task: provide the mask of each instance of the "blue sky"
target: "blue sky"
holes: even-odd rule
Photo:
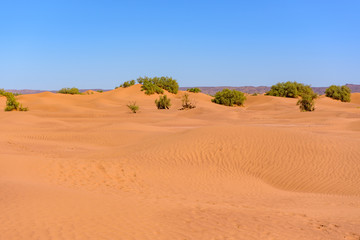
[[[96,1],[64,0],[30,1],[0,0],[0,88],[13,89],[59,89],[63,87],[96,88],[111,89],[125,81],[135,79],[140,76],[171,76],[179,81],[180,86],[220,86],[269,85],[283,81],[296,81],[317,86],[351,83],[360,84],[360,1],[342,0],[306,0],[188,1],[130,1],[100,0]]]

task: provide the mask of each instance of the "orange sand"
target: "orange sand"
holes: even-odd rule
[[[29,112],[0,112],[0,236],[0,240],[85,239],[152,239],[176,240],[245,239],[305,239],[360,239],[360,93],[352,94],[353,103],[343,103],[322,96],[316,100],[316,111],[303,113],[296,106],[296,100],[266,96],[248,96],[245,107],[227,107],[214,104],[210,101],[211,97],[203,94],[189,94],[197,103],[196,109],[180,112],[182,91],[178,95],[169,94],[173,104],[170,110],[157,110],[154,103],[158,95],[146,96],[137,85],[125,89],[121,88],[100,94],[80,95],[69,95],[46,93],[18,96],[19,101],[30,108]],[[132,114],[126,105],[130,101],[136,101],[140,108],[138,113]],[[0,109],[5,107],[5,99],[0,97]]]

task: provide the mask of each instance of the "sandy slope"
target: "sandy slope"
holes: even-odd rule
[[[249,96],[245,107],[230,108],[211,103],[211,97],[203,94],[190,94],[198,108],[180,112],[182,91],[178,95],[169,94],[173,104],[171,110],[156,110],[154,102],[158,95],[146,96],[137,85],[126,89],[121,88],[108,92],[76,96],[48,93],[18,96],[19,101],[30,108],[29,112],[0,112],[0,210],[0,240],[27,239],[253,239],[360,239],[360,94],[352,94],[353,103],[342,103],[322,96],[316,100],[316,112],[300,113],[295,100],[266,96]],[[140,113],[131,114],[126,105],[130,101],[136,101],[140,108]],[[5,99],[0,97],[0,108],[5,105]]]

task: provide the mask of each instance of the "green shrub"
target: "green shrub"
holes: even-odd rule
[[[198,88],[191,88],[186,90],[189,92],[198,93],[202,91]]]
[[[20,103],[16,100],[14,95],[12,94],[14,93],[7,92],[5,95],[7,99],[5,111],[7,111],[18,110],[20,106]]]
[[[277,84],[272,86],[270,91],[267,92],[266,95],[283,97],[294,98],[305,95],[310,95],[314,98],[317,96],[309,85],[305,85],[301,83],[293,82],[288,81],[288,82],[277,83]]]
[[[196,107],[195,103],[194,102],[190,100],[189,95],[190,94],[185,93],[182,98],[182,108],[179,110],[191,109]]]
[[[258,93],[254,93],[250,96],[258,96]]]
[[[103,90],[97,90],[98,93],[103,93]]]
[[[80,93],[78,88],[72,87],[74,88],[63,88],[58,91],[58,93],[65,94],[72,94],[70,95],[78,94],[82,94]]]
[[[166,95],[162,95],[164,96],[160,96],[158,100],[157,98],[155,101],[155,103],[158,109],[169,109],[170,105],[171,107],[170,99],[166,97],[168,96]]]
[[[152,89],[158,89],[156,87],[157,87],[168,91],[168,92],[176,94],[178,92],[179,86],[176,80],[170,77],[156,77],[152,78],[146,77],[140,77],[137,79],[138,83],[143,84],[142,88],[143,90]],[[147,92],[149,93],[144,92],[147,94],[161,93],[162,94],[159,90],[155,91],[150,91]],[[152,85],[157,86],[155,87]]]
[[[28,111],[29,110],[28,107],[23,107],[21,103],[20,105],[20,107],[19,111]]]
[[[152,78],[150,78],[146,76],[144,77],[139,77],[137,80],[138,83],[140,84],[144,84],[144,82],[149,81],[147,82],[152,82]]]
[[[326,96],[336,100],[339,100],[343,102],[350,102],[351,100],[351,92],[350,88],[344,85],[345,86],[340,86],[332,85],[328,88],[327,88],[325,92]]]
[[[313,95],[308,95],[306,94],[302,96],[300,100],[298,100],[297,105],[299,105],[300,110],[303,111],[313,111],[315,110],[314,103],[314,99]]]
[[[155,83],[161,88],[168,91],[169,92],[175,94],[177,94],[179,87],[179,86],[176,80],[171,78],[172,77],[161,77],[157,79],[157,81],[154,80]]]
[[[128,87],[135,85],[135,80],[130,80],[132,81],[127,81],[120,85],[119,87],[127,88]]]
[[[4,91],[3,89],[0,89],[0,95],[5,96],[7,99],[6,104],[5,111],[10,111],[14,110],[23,111],[28,111],[28,109],[27,107],[23,107],[16,99],[13,93]]]
[[[157,93],[158,94],[163,94],[164,91],[160,87],[149,81],[144,81],[143,85],[141,87],[141,91],[145,91],[145,94],[150,95]]]
[[[130,102],[127,106],[133,113],[135,113],[139,110],[139,106],[137,105],[135,101],[134,102]]]
[[[212,99],[212,102],[223,105],[227,106],[231,106],[236,105],[241,106],[243,105],[246,98],[244,94],[244,93],[241,92],[236,90],[223,89],[223,90],[216,93],[214,99]]]

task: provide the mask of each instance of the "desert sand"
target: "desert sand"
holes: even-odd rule
[[[0,240],[91,239],[207,240],[214,239],[255,240],[286,239],[333,239],[360,240],[360,93],[353,93],[351,103],[343,103],[322,96],[316,100],[316,112],[300,112],[295,99],[266,96],[248,96],[244,107],[226,107],[212,103],[209,95],[189,93],[198,105],[195,109],[180,111],[182,91],[175,95],[167,93],[173,104],[170,110],[157,110],[154,103],[157,95],[146,96],[137,85],[128,88],[120,88],[108,92],[85,95],[64,95],[47,92],[16,97],[22,104],[29,107],[29,112],[0,112]],[[130,101],[136,101],[140,108],[138,113],[132,114],[126,105]],[[0,97],[0,109],[5,108],[5,97]]]

